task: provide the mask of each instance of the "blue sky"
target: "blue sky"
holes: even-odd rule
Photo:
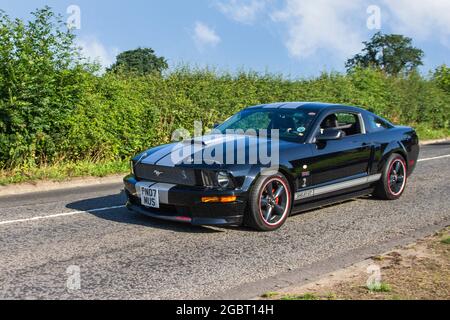
[[[425,66],[421,69],[424,73],[440,64],[450,64],[450,0],[444,0],[275,0],[196,0],[192,1],[172,0],[89,1],[85,0],[19,0],[11,1],[0,0],[0,8],[12,16],[27,19],[30,11],[48,5],[68,19],[67,8],[71,5],[77,5],[81,11],[81,29],[75,31],[86,56],[99,59],[104,65],[112,64],[116,53],[138,47],[151,47],[160,55],[166,57],[172,67],[182,63],[201,66],[213,66],[225,70],[249,69],[264,72],[280,73],[294,77],[307,77],[316,75],[323,71],[344,71],[345,60],[361,50],[361,42],[370,38],[379,29],[385,33],[399,33],[412,37],[415,45],[426,51]]]

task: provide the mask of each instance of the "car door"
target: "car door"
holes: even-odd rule
[[[323,129],[324,121],[333,115],[337,118],[336,128],[345,132],[345,135],[341,139],[322,142],[313,141],[313,160],[310,168],[314,187],[334,184],[348,180],[361,178],[368,175],[369,165],[371,157],[372,149],[366,138],[366,133],[363,118],[360,113],[343,110],[337,110],[324,115],[317,132],[320,133]],[[343,122],[346,119],[353,119],[353,121]]]

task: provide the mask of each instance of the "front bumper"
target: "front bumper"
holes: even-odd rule
[[[242,225],[247,199],[247,193],[237,190],[214,190],[206,188],[194,187],[175,186],[168,188],[165,186],[163,193],[160,197],[160,208],[156,209],[143,206],[136,187],[138,181],[131,175],[124,178],[125,192],[127,196],[127,208],[133,211],[155,218],[173,221],[189,223],[193,225]],[[200,198],[208,196],[237,196],[237,201],[230,203],[202,203]]]

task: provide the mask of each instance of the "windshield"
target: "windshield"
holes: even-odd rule
[[[270,136],[270,131],[275,129],[279,130],[279,135],[280,139],[285,139],[289,140],[302,141],[309,131],[311,124],[315,117],[315,113],[302,110],[270,109],[247,109],[235,115],[216,128],[218,130],[224,134],[231,131],[238,131],[235,133],[246,134],[254,134],[259,135],[263,129]]]

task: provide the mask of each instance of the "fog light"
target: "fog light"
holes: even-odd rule
[[[202,197],[201,201],[203,202],[201,203],[229,203],[234,202],[238,199],[237,198],[236,196],[225,196],[221,197]]]
[[[221,197],[220,200],[221,203],[229,203],[234,202],[238,199],[237,198],[236,196],[228,196],[226,197]]]

